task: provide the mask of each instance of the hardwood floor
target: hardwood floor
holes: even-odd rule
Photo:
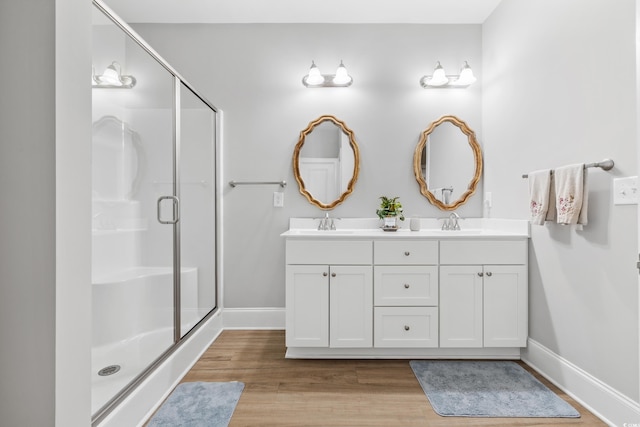
[[[597,418],[524,364],[525,368],[580,412],[582,418],[483,418],[441,417],[434,412],[406,360],[307,360],[285,359],[284,331],[224,331],[188,373],[182,381],[240,381],[246,384],[229,426],[465,426],[607,426]]]

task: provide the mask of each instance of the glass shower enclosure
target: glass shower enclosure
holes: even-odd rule
[[[92,409],[94,424],[102,418],[184,339],[188,339],[191,330],[217,308],[216,237],[216,143],[220,114],[212,105],[199,95],[164,61],[127,26],[99,1],[94,1],[93,34],[92,116],[93,120],[92,155]]]

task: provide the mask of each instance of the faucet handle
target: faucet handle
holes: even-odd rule
[[[451,218],[449,217],[440,217],[442,218],[438,218],[438,220],[443,220],[441,230],[450,230],[451,228]]]

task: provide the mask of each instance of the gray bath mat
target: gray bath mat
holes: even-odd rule
[[[515,362],[495,361],[440,361],[414,360],[409,363],[435,412],[442,416],[482,417],[581,417],[577,411]]]
[[[238,382],[189,382],[179,384],[169,396],[146,426],[151,427],[227,427],[244,387],[244,383]]]

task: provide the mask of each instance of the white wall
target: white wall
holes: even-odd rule
[[[399,196],[405,207],[405,214],[432,217],[442,215],[420,193],[413,174],[413,153],[421,132],[434,120],[445,114],[458,115],[476,131],[482,145],[480,84],[458,91],[423,90],[419,84],[420,77],[432,72],[438,59],[450,73],[456,73],[467,59],[482,81],[481,27],[476,25],[164,25],[136,24],[135,30],[205,96],[224,111],[224,183],[231,180],[268,181],[287,180],[284,208],[272,207],[272,193],[281,189],[277,186],[235,187],[224,186],[224,307],[284,307],[284,242],[278,235],[288,228],[288,217],[317,217],[324,214],[300,195],[292,173],[292,154],[300,132],[313,120],[323,114],[335,115],[354,131],[361,153],[361,172],[353,194],[331,214],[338,217],[374,217],[380,195]],[[334,73],[341,59],[355,80],[349,89],[307,89],[300,82],[311,66],[313,59],[323,73]],[[462,216],[482,216],[481,196],[477,195],[459,211]]]
[[[530,338],[636,402],[639,397],[638,313],[637,244],[637,207],[612,205],[612,180],[617,177],[637,175],[636,148],[635,43],[635,0],[536,0],[504,0],[483,26],[483,57],[484,67],[483,122],[485,153],[485,190],[493,193],[493,217],[526,218],[528,214],[527,181],[520,178],[522,173],[574,163],[598,161],[608,156],[617,164],[613,171],[589,170],[589,224],[581,231],[557,225],[533,226],[530,251]]]
[[[90,88],[88,82],[90,70],[90,3],[82,0],[36,0],[27,2],[2,2],[0,6],[0,64],[5,82],[0,100],[0,258],[0,314],[1,364],[0,411],[3,426],[85,426],[90,422],[89,363],[90,293],[87,285],[90,278],[89,201],[90,187]],[[84,87],[78,81],[88,81]]]

